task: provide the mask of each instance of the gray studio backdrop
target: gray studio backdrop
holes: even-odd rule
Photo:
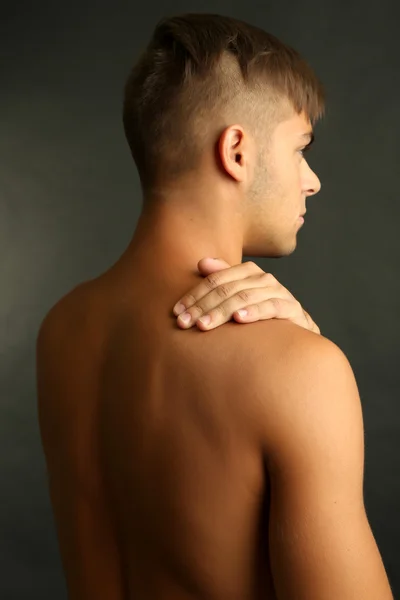
[[[315,127],[316,141],[308,160],[322,181],[321,193],[307,201],[307,220],[298,235],[297,251],[284,259],[255,259],[264,270],[272,272],[299,299],[318,324],[322,333],[341,347],[353,365],[363,405],[366,444],[365,495],[367,513],[396,597],[400,597],[400,495],[399,312],[400,204],[399,200],[400,122],[399,109],[400,75],[397,2],[388,0],[370,4],[319,0],[255,2],[203,2],[145,3],[144,7],[135,2],[75,3],[11,3],[2,9],[0,25],[0,238],[1,306],[0,423],[1,432],[0,599],[66,599],[66,595],[48,494],[37,420],[34,344],[40,322],[51,306],[75,285],[102,272],[116,260],[130,241],[141,206],[139,180],[124,138],[121,119],[122,91],[125,77],[160,16],[182,12],[217,12],[241,18],[267,29],[298,49],[310,61],[327,88],[328,108],[325,121]]]

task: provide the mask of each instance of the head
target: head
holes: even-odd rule
[[[244,254],[255,256],[281,256],[293,251],[293,236],[300,226],[299,217],[306,209],[306,197],[319,192],[320,182],[306,162],[304,151],[313,139],[313,127],[324,113],[324,92],[321,84],[312,70],[296,51],[265,31],[233,18],[207,14],[188,14],[160,20],[148,46],[132,70],[125,85],[123,120],[126,137],[138,170],[143,192],[143,206],[174,197],[174,191],[188,189],[187,203],[195,202],[188,190],[200,189],[209,203],[209,211],[221,210],[240,222]]]

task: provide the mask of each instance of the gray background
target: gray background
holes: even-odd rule
[[[284,259],[255,259],[264,270],[272,272],[299,299],[321,328],[321,332],[340,346],[349,358],[357,378],[364,411],[366,449],[365,494],[367,513],[396,598],[400,591],[399,506],[400,495],[399,466],[399,295],[398,261],[400,256],[398,183],[400,118],[399,114],[400,70],[397,1],[376,3],[321,2],[317,0],[261,2],[182,2],[137,4],[119,1],[100,5],[94,0],[83,3],[11,3],[2,9],[0,24],[0,268],[1,276],[0,323],[0,426],[1,430],[0,597],[9,600],[26,598],[65,599],[66,595],[48,494],[37,420],[35,377],[35,340],[41,320],[52,305],[79,282],[94,277],[114,263],[130,241],[141,206],[139,180],[124,138],[121,117],[123,85],[129,70],[161,16],[182,12],[215,12],[240,18],[265,28],[299,50],[307,58],[327,87],[328,107],[326,119],[315,127],[316,142],[308,158],[323,183],[321,193],[307,201],[307,220],[298,235],[297,252]]]

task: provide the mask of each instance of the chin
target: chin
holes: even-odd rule
[[[258,246],[250,246],[243,249],[243,255],[246,256],[266,258],[282,258],[290,255],[296,250],[297,246],[297,239],[292,240],[286,242],[285,244],[283,240],[275,240],[263,245],[262,247]]]

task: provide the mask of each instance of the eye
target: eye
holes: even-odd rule
[[[310,144],[301,149],[299,151],[302,156],[303,157],[304,157],[304,153],[310,150],[311,146]]]

